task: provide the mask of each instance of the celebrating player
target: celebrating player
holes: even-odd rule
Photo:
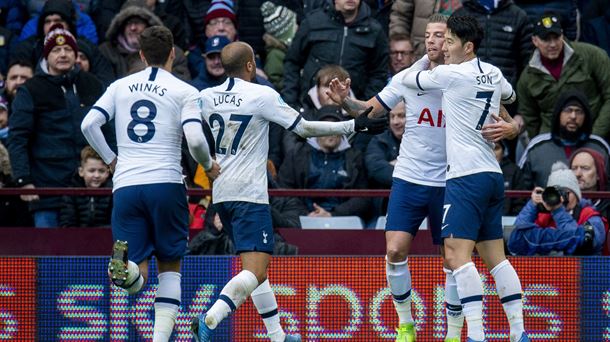
[[[405,87],[402,83],[402,78],[411,70],[431,69],[445,62],[442,50],[445,38],[447,16],[435,14],[429,18],[425,33],[425,41],[427,58],[419,61],[409,69],[404,70],[394,76],[390,82],[379,94],[365,102],[346,97],[349,91],[349,82],[343,83],[336,79],[331,82],[329,96],[351,113],[373,105],[373,116],[388,111],[400,101],[406,101],[407,121],[400,147],[400,151],[394,171],[392,188],[389,201],[386,228],[386,276],[392,294],[393,302],[399,318],[396,342],[411,342],[416,340],[416,332],[411,311],[411,276],[408,264],[408,256],[412,240],[423,220],[427,215],[434,244],[441,245],[441,230],[442,212],[445,188],[446,153],[445,148],[445,122],[441,107],[442,92],[438,90],[423,92]],[[446,341],[459,341],[463,320],[460,302],[451,270],[445,268],[446,277],[445,288],[445,298],[447,309],[447,326]],[[509,137],[517,133],[516,126],[503,120],[485,126],[486,134],[504,137]],[[511,117],[505,117],[503,112],[503,118],[512,122]]]
[[[115,285],[133,294],[142,288],[148,277],[148,260],[153,254],[157,258],[159,283],[154,304],[155,314],[153,342],[169,341],[178,312],[181,298],[181,284],[180,263],[186,250],[188,234],[188,210],[185,185],[183,184],[180,160],[181,154],[182,131],[184,131],[191,153],[196,161],[202,165],[211,178],[218,176],[220,168],[211,158],[201,127],[199,96],[197,89],[171,75],[171,66],[175,56],[172,33],[166,27],[152,26],[143,31],[140,37],[140,58],[148,67],[142,71],[114,82],[92,108],[82,122],[82,130],[89,143],[98,153],[114,172],[112,227],[114,243],[108,274]],[[101,126],[114,118],[119,157],[110,149],[101,131]]]
[[[249,82],[255,77],[256,69],[253,50],[247,43],[235,42],[226,46],[221,53],[221,60],[228,78],[222,85],[201,91],[204,118],[209,124],[214,135],[216,157],[223,171],[213,184],[213,200],[224,227],[230,235],[242,260],[242,271],[230,280],[222,290],[219,298],[205,314],[193,319],[192,329],[197,341],[210,341],[215,328],[230,313],[235,310],[252,294],[255,304],[261,297],[255,298],[261,288],[266,289],[266,305],[257,307],[264,321],[272,341],[301,341],[300,335],[285,335],[280,326],[276,300],[267,278],[267,270],[274,244],[273,231],[267,191],[266,164],[269,144],[268,139],[269,122],[273,122],[304,137],[351,134],[355,131],[365,131],[372,134],[379,133],[387,127],[387,119],[369,119],[367,110],[354,120],[339,122],[307,121],[285,103],[277,92],[268,87]]]
[[[441,65],[431,70],[407,73],[402,81],[409,87],[424,92],[439,90],[443,93],[442,106],[446,115],[447,179],[441,235],[443,239],[445,263],[452,271],[468,329],[468,342],[485,341],[483,326],[482,305],[483,286],[478,272],[470,257],[475,246],[495,279],[497,291],[510,324],[510,341],[530,341],[524,330],[521,283],[517,274],[504,253],[502,224],[501,219],[504,200],[503,176],[493,151],[493,144],[481,134],[482,127],[490,121],[489,112],[498,112],[501,100],[507,103],[513,102],[515,98],[514,91],[499,69],[478,59],[476,53],[484,33],[474,17],[452,17],[448,19],[443,50],[447,65]]]

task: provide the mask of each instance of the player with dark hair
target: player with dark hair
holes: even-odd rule
[[[184,132],[192,157],[202,165],[210,178],[216,178],[220,171],[219,165],[212,160],[201,126],[201,108],[198,90],[172,75],[171,68],[175,56],[172,33],[163,26],[153,26],[144,30],[140,37],[140,57],[146,65],[146,69],[114,82],[92,108],[82,122],[82,131],[90,144],[110,167],[114,174],[112,225],[114,243],[108,273],[113,283],[131,294],[138,292],[144,285],[148,277],[148,260],[153,255],[157,258],[159,282],[155,300],[155,317],[153,341],[169,341],[179,309],[181,297],[181,282],[180,265],[187,248],[188,236],[188,210],[185,186],[182,179],[181,158],[182,133]],[[118,157],[109,147],[102,133],[101,126],[114,118],[118,150]]]
[[[222,85],[201,91],[204,118],[209,124],[214,136],[216,157],[223,171],[213,184],[213,202],[225,229],[229,234],[242,261],[242,270],[225,285],[218,299],[208,311],[192,321],[192,330],[198,342],[210,341],[214,330],[220,322],[239,307],[251,294],[259,313],[263,318],[272,341],[301,341],[300,335],[286,335],[281,329],[276,301],[267,278],[267,272],[274,246],[274,237],[268,198],[266,169],[269,144],[268,137],[269,123],[273,122],[303,137],[350,134],[356,131],[374,134],[379,133],[387,127],[387,119],[368,119],[369,110],[364,112],[354,120],[335,122],[307,121],[296,111],[286,104],[277,92],[271,88],[251,83],[257,73],[253,50],[247,43],[233,42],[222,49],[221,58],[228,77]]]
[[[406,73],[403,81],[406,86],[420,91],[441,90],[443,94],[442,106],[446,116],[447,176],[441,236],[443,237],[445,265],[451,269],[457,285],[457,290],[468,326],[468,342],[484,341],[482,306],[483,286],[478,272],[470,257],[475,247],[495,279],[497,291],[510,324],[510,341],[526,342],[530,340],[524,330],[521,285],[518,275],[505,256],[501,218],[504,201],[504,183],[501,169],[495,157],[492,143],[481,134],[482,127],[491,120],[489,114],[499,111],[500,102],[509,103],[515,101],[515,94],[510,84],[495,66],[480,61],[475,54],[483,37],[483,32],[476,19],[469,16],[451,16],[448,21],[443,50],[447,65],[440,65],[432,70]]]

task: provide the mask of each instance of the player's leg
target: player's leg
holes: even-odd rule
[[[504,205],[504,196],[503,177],[499,174],[492,174],[495,176],[496,192],[485,214],[476,248],[495,280],[497,292],[510,325],[510,340],[514,342],[518,341],[523,342],[530,340],[524,330],[522,294],[522,288],[520,280],[515,270],[505,256],[503,238],[502,217],[502,213]]]
[[[466,176],[447,180],[444,210],[443,228],[441,234],[444,240],[445,265],[451,270],[457,286],[457,290],[462,306],[462,312],[467,322],[468,332],[469,341],[485,341],[483,326],[482,308],[483,285],[478,272],[471,258],[482,220],[483,209],[487,207],[488,190],[486,182],[487,178],[478,174]]]
[[[188,207],[185,187],[181,184],[165,183],[167,184],[152,184],[145,187],[146,191],[145,196],[150,220],[154,234],[155,248],[155,254],[158,264],[158,287],[156,293],[154,306],[155,312],[155,317],[153,335],[153,342],[165,342],[169,340],[172,333],[181,303],[181,261],[186,251],[185,247],[188,242]]]
[[[408,264],[408,256],[412,240],[416,234],[422,221],[428,214],[428,202],[430,201],[431,187],[414,184],[394,177],[388,205],[388,211],[385,231],[386,243],[386,278],[392,295],[392,299],[399,319],[399,324],[396,341],[403,342],[416,341],[416,332],[411,307],[411,301],[412,279]]]
[[[452,270],[444,264],[443,269],[445,276],[445,299],[447,326],[445,341],[450,342],[459,342],[463,325],[464,319],[462,312],[462,308],[457,289],[457,284],[453,276]],[[444,212],[443,208],[445,192],[445,187],[438,187],[433,189],[432,195],[428,205],[429,214],[428,218],[429,226],[432,237],[433,243],[439,246],[440,253],[444,261],[444,249],[442,245],[441,233],[443,216]]]
[[[265,325],[270,339],[275,342],[282,342],[284,341],[297,342],[301,341],[300,335],[286,335],[281,325],[278,307],[276,299],[268,279],[263,282],[252,292],[251,297],[254,304]]]
[[[130,294],[135,294],[145,285],[148,275],[148,258],[153,251],[153,246],[150,240],[148,229],[148,220],[142,215],[145,205],[141,202],[138,194],[139,186],[131,186],[118,189],[113,193],[112,230],[114,243],[111,258],[108,267],[108,274],[111,280],[116,286],[124,289]]]

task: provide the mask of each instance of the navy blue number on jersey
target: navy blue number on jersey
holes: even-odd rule
[[[252,116],[248,115],[231,114],[229,120],[232,121],[239,122],[240,124],[231,145],[231,155],[236,155],[238,147],[246,128],[251,120]],[[218,123],[219,129],[216,139],[216,154],[226,154],[226,147],[220,147],[224,133],[225,129],[225,123],[223,117],[219,114],[215,113],[210,115],[209,120],[210,125],[213,129],[215,123]]]
[[[486,99],[486,104],[483,111],[479,121],[476,127],[476,130],[481,130],[484,124],[489,112],[490,103],[494,92],[492,91],[483,91],[481,92],[477,92],[476,97],[477,98],[482,98]]]
[[[139,143],[145,143],[151,140],[155,133],[155,127],[152,121],[157,115],[157,109],[154,103],[148,100],[139,100],[134,103],[130,109],[130,113],[133,120],[129,122],[127,129],[127,133],[129,138],[133,141]],[[145,125],[147,129],[145,135],[140,135],[135,131],[135,127],[140,124]],[[148,108],[148,115],[145,117],[140,117],[138,114],[138,110],[143,107]]]

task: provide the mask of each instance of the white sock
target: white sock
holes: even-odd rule
[[[457,284],[451,270],[446,268],[442,268],[446,274],[445,289],[446,317],[447,315],[447,329],[446,338],[460,338],[464,320],[464,317],[462,313],[462,307],[457,288]]]
[[[127,279],[123,288],[131,295],[132,295],[140,291],[144,284],[144,280],[140,273],[138,265],[131,261],[128,261],[127,267],[128,271]]]
[[[210,329],[215,329],[217,325],[233,311],[243,304],[258,285],[258,281],[256,277],[251,271],[243,270],[229,281],[222,290],[219,298],[207,312],[205,323]]]
[[[181,298],[181,274],[176,272],[163,272],[158,275],[159,283],[154,304],[155,314],[155,318],[153,336],[153,342],[166,342],[170,339],[178,312]]]
[[[457,284],[457,289],[462,305],[462,310],[467,322],[468,333],[468,337],[476,341],[483,341],[485,338],[482,320],[482,302],[483,288],[480,276],[473,262],[469,262],[453,271],[453,275]]]
[[[522,299],[522,289],[519,277],[514,269],[508,260],[504,260],[493,268],[490,272],[494,278],[498,295],[499,296],[510,325],[510,341],[517,341],[524,332],[523,310]]]
[[[274,294],[268,279],[262,283],[251,293],[251,297],[254,304],[262,318],[266,327],[269,337],[272,342],[283,342],[286,335],[281,326],[277,302]]]
[[[408,266],[408,259],[402,262],[389,262],[386,255],[386,278],[391,291],[394,305],[399,318],[399,324],[409,323],[413,323],[413,320],[411,310],[411,275]]]

